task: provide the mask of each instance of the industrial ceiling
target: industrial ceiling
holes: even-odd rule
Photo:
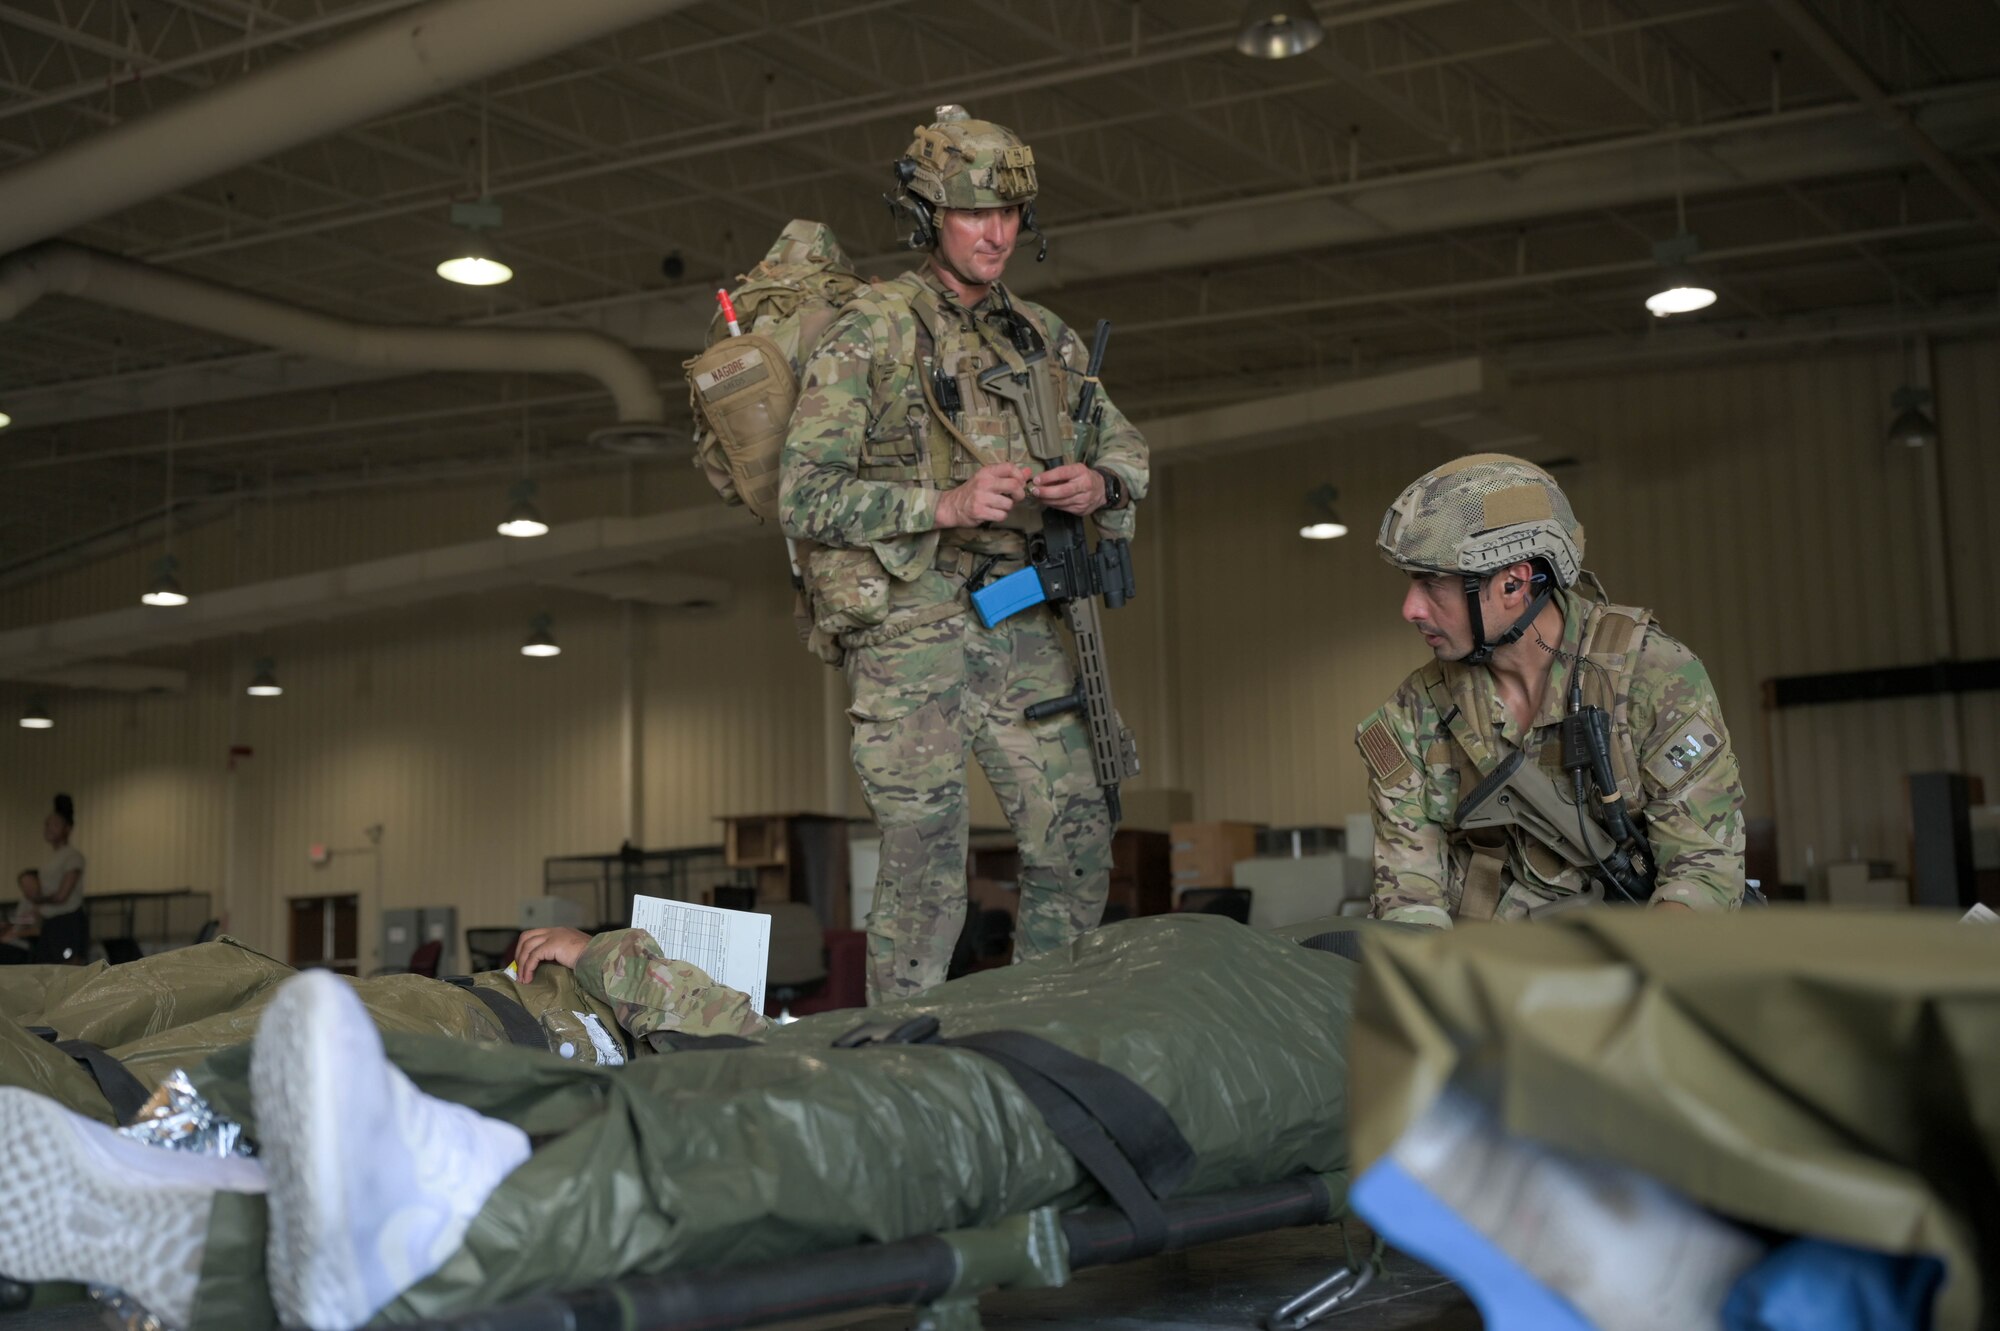
[[[1079,323],[1107,316],[1119,327],[1107,380],[1133,415],[1166,416],[1457,357],[1486,356],[1518,377],[1845,339],[1891,340],[2000,323],[2000,2],[1985,0],[1319,0],[1327,39],[1300,57],[1268,62],[1237,53],[1238,6],[1210,0],[779,0],[653,4],[650,16],[325,132],[284,81],[254,80],[440,7],[379,0],[0,0],[0,234],[71,164],[87,175],[96,143],[242,86],[260,102],[237,121],[297,134],[281,150],[61,226],[59,238],[161,270],[361,324],[587,331],[629,346],[660,383],[673,418],[680,361],[701,338],[713,290],[755,262],[786,219],[828,221],[868,272],[902,263],[880,194],[912,127],[945,101],[1017,128],[1036,149],[1051,259],[1016,258],[1016,282]],[[95,299],[50,293],[0,324],[0,572],[28,577],[81,535],[137,529],[162,507],[170,447],[176,504],[507,471],[530,448],[541,466],[592,466],[613,459],[589,435],[615,417],[605,385],[567,372],[417,373],[280,351]],[[433,272],[461,238],[450,211],[483,193],[504,210],[495,238],[517,277],[499,288],[454,287]],[[1659,273],[1654,247],[1686,229],[1720,298],[1704,312],[1658,321],[1641,304]],[[543,0],[451,0],[497,24]]]

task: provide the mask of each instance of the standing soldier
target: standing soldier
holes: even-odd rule
[[[807,367],[782,458],[780,513],[785,535],[807,543],[804,576],[816,627],[843,648],[851,693],[852,757],[883,839],[869,933],[870,1001],[909,995],[943,981],[966,912],[967,751],[984,769],[1018,841],[1021,863],[1015,957],[1025,960],[1064,945],[1099,922],[1108,890],[1111,827],[1084,723],[1073,711],[1029,722],[1025,707],[1072,691],[1076,678],[1052,611],[1042,605],[986,629],[969,610],[968,591],[1021,568],[1043,505],[1094,518],[1105,536],[1128,537],[1149,477],[1145,441],[1100,390],[1101,424],[1092,434],[1072,422],[1088,361],[1074,333],[1046,308],[1011,296],[1000,280],[1024,230],[1036,234],[1034,152],[1011,131],[947,105],[896,162],[892,209],[910,225],[909,246],[928,253],[922,266],[861,292],[829,329]]]
[[[1389,920],[1446,927],[1455,919],[1519,919],[1600,890],[1608,900],[1648,900],[1656,909],[1734,909],[1745,894],[1743,791],[1716,695],[1700,659],[1654,624],[1651,611],[1608,604],[1596,577],[1583,571],[1584,532],[1562,490],[1542,469],[1518,458],[1483,453],[1442,465],[1410,485],[1385,514],[1377,545],[1386,560],[1411,574],[1401,613],[1436,655],[1359,727],[1356,739],[1371,776],[1375,838],[1373,915]],[[1567,841],[1622,842],[1633,849],[1631,873],[1589,858],[1582,868],[1524,823],[1473,830],[1463,825],[1506,775],[1499,770],[1518,752],[1549,794],[1574,789],[1592,724],[1597,725],[1607,778],[1587,801],[1571,794],[1541,829]],[[1579,822],[1586,810],[1600,831]]]

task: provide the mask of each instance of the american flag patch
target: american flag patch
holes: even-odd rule
[[[1409,766],[1408,759],[1384,722],[1378,718],[1364,728],[1359,737],[1359,746],[1369,766],[1380,783],[1389,784],[1405,774]]]

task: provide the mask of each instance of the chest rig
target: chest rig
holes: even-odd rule
[[[983,465],[1008,462],[1045,470],[1076,460],[1077,433],[1066,409],[1072,385],[1047,325],[1033,310],[1015,305],[1000,287],[975,310],[948,300],[914,274],[905,274],[864,299],[882,301],[892,346],[871,372],[873,405],[857,471],[860,479],[919,484],[942,491],[964,483]],[[984,552],[1013,553],[1021,546],[1020,533],[1039,524],[1033,505],[1023,505],[997,528],[957,529],[943,533],[942,545]]]
[[[1611,762],[1628,816],[1639,819],[1646,801],[1630,716],[1630,684],[1651,610],[1589,602],[1576,599],[1565,606],[1567,612],[1590,614],[1577,651],[1590,665],[1572,661],[1568,668],[1581,673],[1583,699],[1607,713]],[[1433,661],[1421,673],[1421,682],[1440,721],[1436,733],[1423,737],[1425,766],[1434,773],[1446,767],[1456,772],[1456,799],[1462,800],[1496,770],[1513,750],[1485,712],[1480,682],[1466,679],[1474,668]],[[1446,833],[1463,886],[1457,918],[1490,919],[1504,892],[1502,870],[1511,864],[1515,878],[1576,891],[1588,887],[1588,879],[1518,829],[1467,832],[1448,820]],[[1535,740],[1526,755],[1560,785],[1569,784],[1563,772],[1558,727],[1547,727],[1548,737]]]

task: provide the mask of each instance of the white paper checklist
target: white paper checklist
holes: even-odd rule
[[[748,994],[754,1010],[763,1011],[768,967],[771,916],[643,895],[634,897],[632,927],[645,929],[657,940],[668,959],[686,961],[698,966],[717,982]]]

